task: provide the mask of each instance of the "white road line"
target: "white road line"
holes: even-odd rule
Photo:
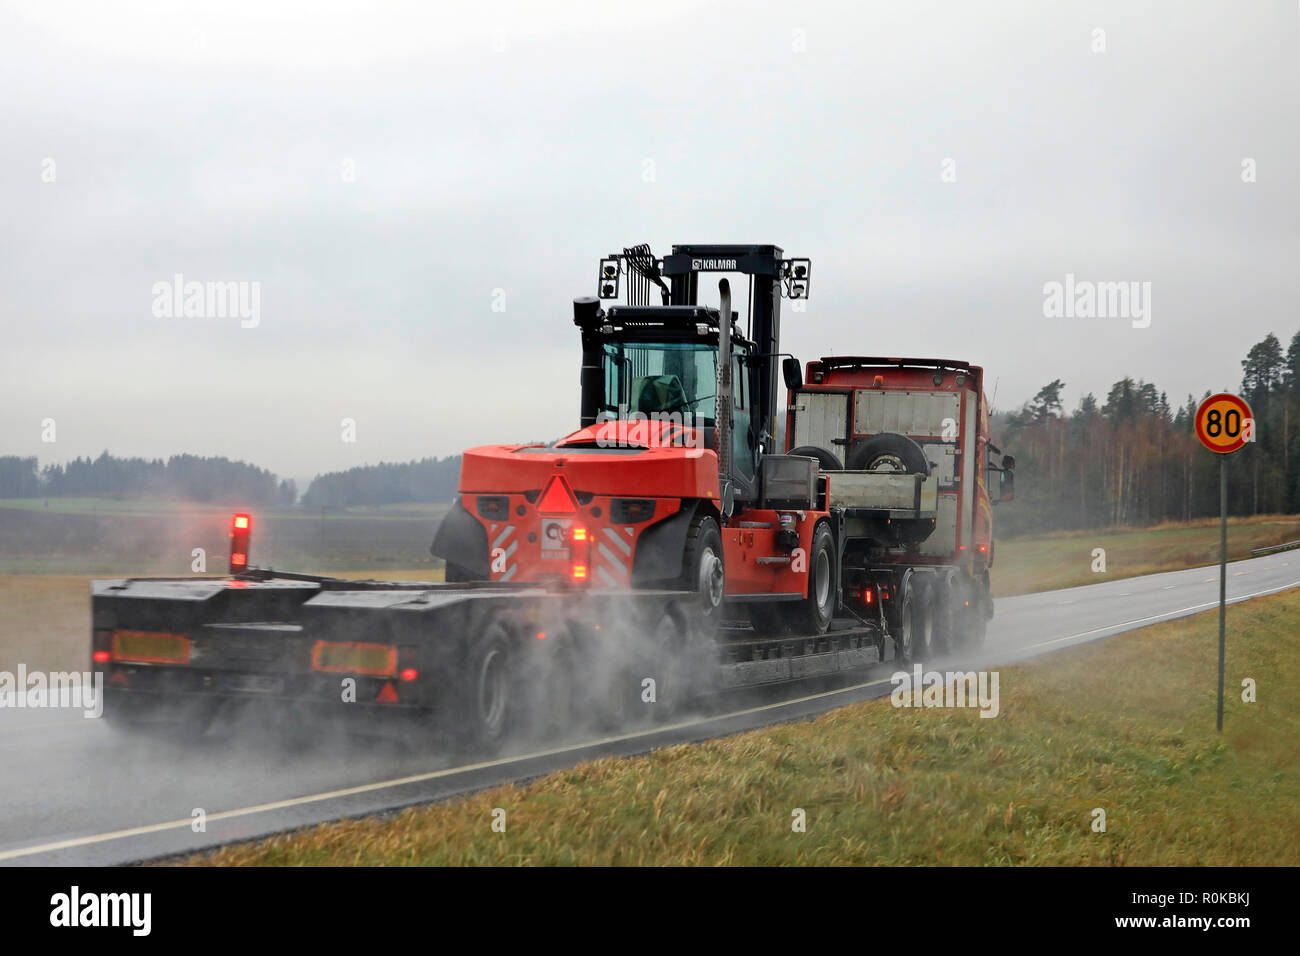
[[[553,749],[506,757],[383,781],[366,784],[241,808],[206,814],[207,822],[225,820],[437,779],[459,773],[490,768],[542,757],[552,756],[698,725],[761,712],[842,694],[891,682],[887,677],[793,699],[642,731],[614,736]],[[193,819],[188,817],[183,819],[90,835],[0,852],[0,862],[21,857],[191,827]]]
[[[1181,615],[1191,612],[1217,606],[1218,600],[1211,602],[1155,615],[1120,624],[1107,625],[1069,636],[1048,641],[1027,645],[1021,649],[1026,650],[1034,648],[1050,646],[1116,628],[1126,628],[1133,625],[1156,621],[1162,618]],[[1289,584],[1228,599],[1227,604],[1233,604],[1254,597],[1289,589],[1300,585],[1300,580]]]

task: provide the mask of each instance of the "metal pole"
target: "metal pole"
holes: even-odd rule
[[[1227,501],[1226,454],[1220,454],[1220,481],[1221,539],[1219,632],[1218,657],[1218,689],[1217,712],[1217,730],[1221,733],[1223,726],[1225,647],[1226,586],[1227,536]]]

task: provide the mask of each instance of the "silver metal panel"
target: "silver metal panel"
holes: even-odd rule
[[[827,480],[827,497],[829,507],[859,508],[905,512],[909,515],[927,517],[934,514],[938,495],[938,479],[933,476],[923,479],[918,475],[853,471],[823,473]],[[920,482],[920,509],[917,511],[917,486]]]
[[[945,493],[938,496],[936,521],[934,530],[926,540],[920,544],[920,553],[924,556],[952,556],[956,549],[957,513],[957,495],[953,493]]]
[[[923,443],[921,447],[932,464],[931,473],[942,487],[948,487],[952,485],[955,472],[955,464],[957,460],[957,444]]]
[[[855,392],[854,434],[872,435],[884,432],[891,432],[910,436],[955,437],[955,428],[960,419],[960,402],[959,393],[948,391],[912,391],[861,389]]]
[[[848,394],[803,392],[796,395],[794,436],[790,448],[812,445],[831,451],[843,460],[845,448],[834,441],[844,439],[847,431]]]

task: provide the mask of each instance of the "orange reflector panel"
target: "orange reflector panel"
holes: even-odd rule
[[[387,703],[394,703],[398,702],[398,696],[394,685],[391,681],[387,681],[383,686],[376,698],[376,702]]]
[[[547,515],[561,515],[574,514],[577,509],[577,503],[566,479],[561,475],[555,474],[549,480],[538,502],[537,509],[540,514]]]
[[[185,635],[160,632],[118,630],[113,633],[111,656],[112,660],[152,663],[169,663],[184,664],[189,662],[190,652],[190,642]]]
[[[316,641],[312,653],[312,670],[334,673],[355,673],[376,676],[392,676],[396,671],[396,648],[390,645],[366,643]]]

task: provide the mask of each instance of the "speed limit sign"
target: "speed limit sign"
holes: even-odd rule
[[[1195,431],[1201,443],[1211,451],[1222,454],[1230,453],[1242,448],[1244,444],[1254,439],[1254,421],[1250,407],[1244,399],[1228,393],[1219,393],[1207,397],[1198,407],[1195,418]]]

